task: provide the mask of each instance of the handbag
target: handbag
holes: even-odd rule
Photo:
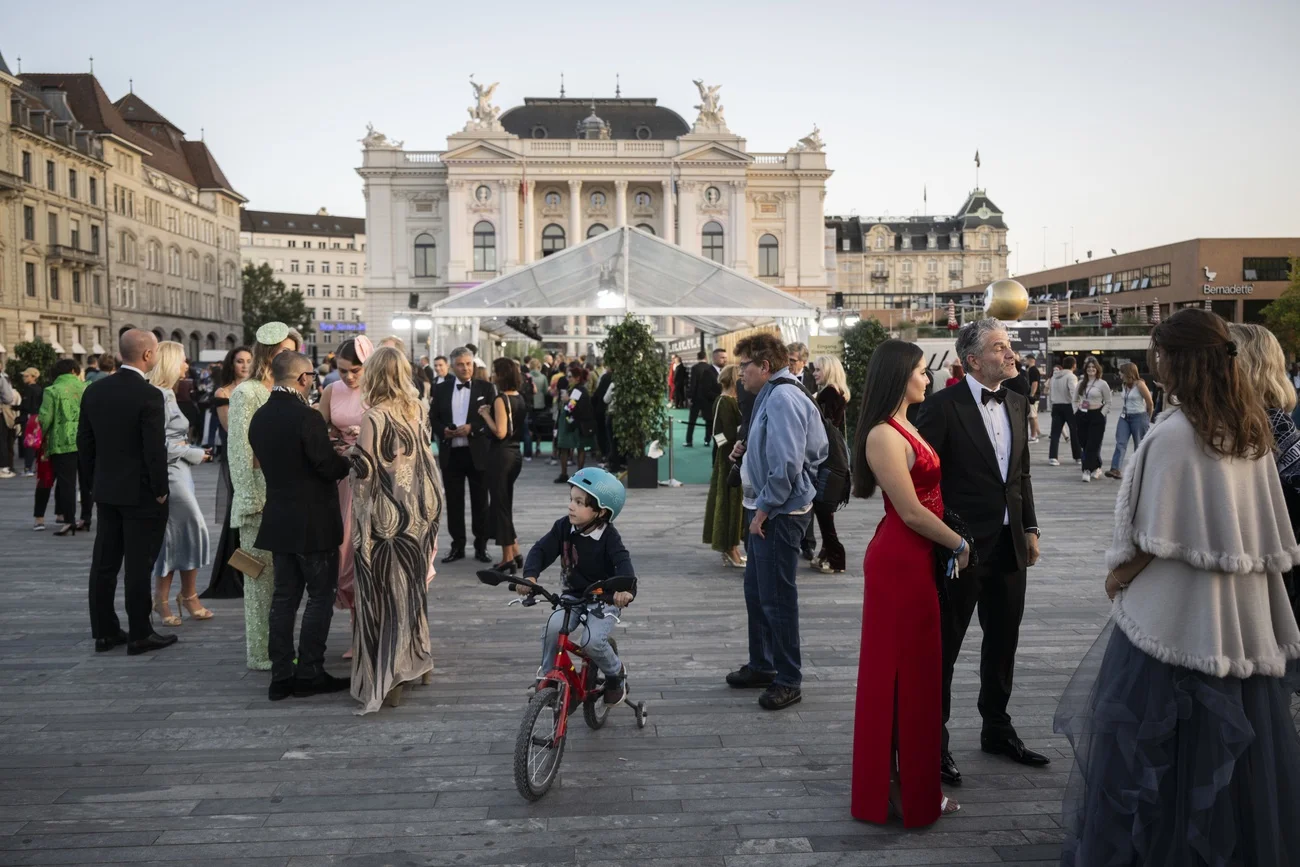
[[[28,417],[23,436],[23,446],[34,451],[40,449],[43,444],[43,433],[39,423],[38,417],[33,415]]]
[[[948,582],[959,580],[959,573],[949,574],[949,563],[953,556],[951,549],[936,543],[934,547],[935,559],[935,579],[941,606],[945,606],[948,600],[947,589]],[[973,535],[962,518],[952,509],[945,507],[943,520],[945,524],[959,534],[966,541],[970,554],[967,570],[976,565],[978,561],[977,552],[973,542]]]
[[[228,565],[252,579],[258,579],[268,565],[241,547],[235,550],[228,561]]]

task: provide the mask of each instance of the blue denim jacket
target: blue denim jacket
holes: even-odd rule
[[[803,509],[811,504],[815,496],[818,470],[827,458],[828,444],[819,409],[802,390],[788,386],[775,388],[773,384],[778,378],[795,379],[787,367],[776,372],[756,397],[747,434],[746,450],[743,458],[744,478],[748,481],[744,499],[754,501],[757,509],[771,516],[786,514]]]

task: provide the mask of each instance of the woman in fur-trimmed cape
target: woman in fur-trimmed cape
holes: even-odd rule
[[[1271,450],[1273,441],[1262,403],[1242,374],[1224,322],[1207,311],[1186,308],[1153,330],[1152,364],[1174,401],[1130,460],[1118,497],[1113,544],[1107,552],[1107,592],[1114,600],[1112,619],[1074,676],[1059,706],[1054,729],[1069,736],[1077,757],[1062,807],[1066,832],[1061,863],[1073,867],[1085,865],[1287,865],[1300,858],[1300,740],[1289,712],[1288,661],[1300,658],[1300,635],[1281,576],[1300,561]]]

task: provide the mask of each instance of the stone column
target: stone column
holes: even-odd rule
[[[678,242],[681,247],[698,255],[701,249],[701,245],[697,227],[697,183],[692,181],[678,181],[678,217],[679,229]]]
[[[748,256],[749,242],[747,220],[748,216],[745,180],[736,180],[731,182],[731,195],[730,212],[732,228],[732,240],[733,248],[731,253],[732,267],[742,273],[749,274]]]
[[[566,249],[584,241],[582,222],[581,191],[582,185],[581,179],[570,179],[568,182],[570,194],[570,212],[568,236],[566,240]]]
[[[662,237],[670,243],[675,243],[675,222],[673,200],[673,185],[671,179],[662,181],[662,202],[661,213],[663,218]]]
[[[624,227],[627,223],[627,196],[628,180],[615,180],[616,204],[615,228]]]
[[[535,261],[536,237],[535,239],[535,221],[534,217],[536,204],[534,200],[535,196],[536,182],[529,180],[524,183],[523,245],[523,265]]]
[[[799,247],[798,191],[788,190],[781,193],[784,216],[785,233],[781,241],[782,278],[781,286],[792,288],[800,285],[798,264],[800,256]]]
[[[449,247],[447,281],[451,283],[464,283],[467,278],[470,251],[469,244],[473,227],[466,224],[467,207],[466,202],[468,182],[463,179],[448,180],[448,243]]]
[[[497,273],[505,273],[517,263],[518,218],[517,213],[518,180],[506,179],[499,182],[500,202],[498,212],[500,216],[497,234]]]

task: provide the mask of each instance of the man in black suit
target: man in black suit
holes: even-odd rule
[[[272,665],[268,699],[275,701],[290,697],[340,691],[349,687],[350,678],[335,678],[324,671],[323,662],[338,580],[338,551],[344,537],[336,484],[348,475],[350,463],[331,445],[324,417],[307,403],[315,375],[310,359],[296,352],[282,352],[272,361],[273,389],[266,403],[251,417],[248,440],[266,481],[266,498],[260,530],[254,545],[272,553],[275,577],[269,620],[269,654]],[[308,599],[303,615],[295,668],[294,619],[305,589]]]
[[[491,563],[492,559],[486,550],[489,538],[488,515],[489,498],[486,474],[492,435],[477,409],[492,406],[495,390],[491,383],[473,378],[475,364],[473,352],[464,346],[453,351],[451,358],[452,377],[440,385],[435,394],[433,430],[439,438],[439,455],[446,495],[447,525],[452,538],[452,547],[441,562],[448,563],[464,558],[466,539],[464,511],[464,486],[468,482],[470,491],[472,528],[474,539],[475,557],[479,562]]]
[[[117,374],[103,377],[88,387],[83,396],[78,431],[78,451],[83,479],[90,479],[99,514],[99,529],[95,542],[89,582],[90,617],[96,652],[105,652],[124,643],[132,656],[175,644],[177,636],[155,634],[150,621],[152,570],[165,536],[168,514],[168,479],[163,394],[145,378],[157,362],[158,341],[152,332],[132,329],[118,337],[123,364]],[[125,559],[124,598],[130,632],[122,632],[114,605],[118,573]]]
[[[983,721],[980,746],[984,752],[1005,755],[1024,765],[1047,765],[1050,759],[1025,747],[1007,714],[1026,589],[1026,569],[1039,558],[1039,536],[1031,484],[1030,457],[1026,441],[1028,409],[1025,398],[1002,385],[1016,374],[1016,358],[1007,329],[996,319],[984,319],[964,325],[957,338],[957,355],[968,371],[966,381],[936,392],[924,402],[917,427],[941,459],[943,504],[965,522],[973,536],[977,564],[946,585],[947,600],[942,613],[943,673],[943,750],[940,770],[946,783],[960,784],[961,775],[950,753],[947,723],[950,717],[953,670],[973,612],[978,608],[984,638],[981,650],[979,708]]]
[[[718,381],[721,370],[726,364],[727,354],[725,349],[720,347],[713,350],[712,364],[706,363],[706,356],[703,351],[699,352],[696,363],[690,370],[691,402],[685,444],[688,448],[693,445],[693,434],[697,419],[702,416],[705,429],[705,439],[711,441],[707,444],[712,447],[713,404],[721,393]]]

